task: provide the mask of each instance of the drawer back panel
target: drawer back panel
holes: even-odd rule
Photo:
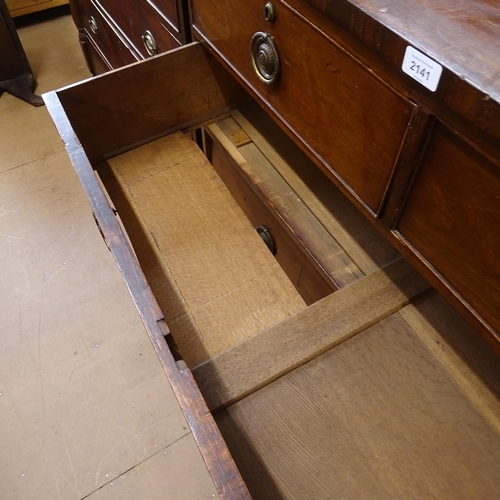
[[[242,89],[200,44],[194,43],[150,59],[58,91],[58,97],[91,163],[113,156],[118,152],[131,148],[150,139],[164,135],[175,130],[183,130],[194,126],[222,113],[229,107],[248,98]]]

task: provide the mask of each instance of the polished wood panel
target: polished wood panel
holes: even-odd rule
[[[82,21],[86,36],[100,59],[104,62],[108,70],[132,63],[140,60],[140,56],[128,41],[124,40],[117,31],[103,14],[101,9],[90,1],[83,4],[81,10]],[[97,33],[92,29],[91,24],[92,19],[96,21]]]
[[[180,46],[181,44],[154,15],[151,11],[146,8],[142,3],[135,0],[91,0],[92,3],[102,6],[106,13],[130,41],[143,58],[147,58],[152,56],[146,50],[142,37],[148,31],[153,35],[157,49],[157,53],[164,52]]]
[[[483,141],[486,148],[500,141],[500,83],[498,77],[498,59],[496,55],[500,50],[498,26],[500,21],[500,7],[495,0],[483,0],[465,1],[444,0],[437,3],[431,0],[400,2],[396,0],[388,0],[382,7],[376,0],[286,0],[327,31],[336,31],[335,35],[349,45],[353,37],[369,50],[364,55],[367,64],[383,73],[407,93],[410,98],[452,121],[465,120],[464,127],[478,132],[476,138]],[[430,92],[400,70],[407,45],[415,47],[443,66],[443,74],[436,93]],[[361,56],[362,48],[358,46],[357,50]],[[325,23],[325,19],[333,23]]]
[[[434,497],[446,499],[495,498],[500,486],[497,465],[500,459],[500,437],[398,313],[377,325],[332,349],[320,357],[284,376],[216,415],[217,422],[254,497],[259,499],[350,498],[391,499],[396,498],[415,499]]]
[[[477,318],[487,318],[486,327],[499,341],[500,321],[498,310],[500,302],[500,263],[498,257],[498,249],[500,245],[500,165],[481,155],[457,135],[441,124],[437,123],[396,228],[399,235],[421,256],[435,274],[441,278],[454,294],[469,307]]]
[[[264,101],[287,129],[297,137],[329,174],[333,178],[373,214],[379,214],[414,108],[413,104],[394,92],[323,34],[314,29],[305,19],[279,3],[275,5],[277,13],[276,21],[270,24],[264,20],[262,5],[256,1],[242,3],[238,9],[218,9],[216,1],[193,1],[193,22],[199,36],[212,46],[258,97]],[[256,31],[267,31],[273,36],[281,62],[281,74],[276,84],[264,85],[255,75],[249,55],[250,40]]]
[[[93,74],[97,74],[124,66],[132,61],[120,58],[121,43],[129,48],[138,60],[176,48],[191,41],[187,0],[81,0],[70,0],[70,4],[75,23],[78,27],[80,40],[89,68]],[[90,9],[97,9],[111,27],[119,41],[101,40],[89,27],[88,18]],[[154,40],[153,44],[149,43],[150,51],[146,48],[143,38],[146,34]]]
[[[185,44],[190,35],[186,32],[187,26],[186,26],[188,19],[187,6],[185,0],[141,0],[146,4],[151,6],[160,16],[168,22],[170,31],[174,31],[177,35],[179,40]]]
[[[408,304],[414,298],[428,290],[428,284],[402,259],[378,271],[315,303],[302,312],[269,329],[253,339],[226,352],[194,369],[193,373],[208,405],[212,410],[226,406],[255,391],[371,326]]]
[[[163,13],[163,14],[175,28],[179,29],[181,25],[180,17],[182,13],[182,8],[179,1],[175,0],[144,0],[149,4]]]

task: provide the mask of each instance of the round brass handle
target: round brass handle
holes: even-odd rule
[[[251,39],[250,48],[252,63],[255,71],[260,80],[266,84],[272,84],[278,79],[280,71],[280,66],[278,54],[272,38],[270,34],[263,32],[256,32]]]
[[[96,20],[92,15],[89,20],[89,25],[92,32],[96,35],[100,34],[99,33],[99,28]]]
[[[150,56],[156,55],[158,51],[157,48],[156,42],[152,33],[148,30],[147,29],[142,37],[143,42],[147,52]]]
[[[256,228],[256,230],[261,238],[273,255],[276,255],[276,246],[273,238],[270,231],[269,230],[266,226],[262,225]]]

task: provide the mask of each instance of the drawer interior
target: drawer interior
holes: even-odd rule
[[[70,121],[72,129],[91,164],[107,159],[139,145],[180,130],[194,129],[218,116],[237,104],[248,100],[248,96],[221,65],[199,43],[193,43],[152,58],[145,63],[138,63],[91,79],[81,84],[67,87],[54,94],[57,109],[52,114],[64,116]],[[69,135],[69,130],[61,131],[62,136]],[[51,97],[47,96],[46,100],[50,108]]]
[[[489,412],[488,405],[498,406],[495,358],[456,314],[435,293],[425,294],[428,285],[376,235],[371,247],[359,243],[369,238],[345,197],[328,183],[318,182],[338,211],[320,210],[321,187],[310,192],[300,183],[300,168],[279,155],[279,133],[275,131],[263,144],[257,133],[273,129],[259,109],[248,105],[221,116],[206,126],[206,148],[215,168],[189,136],[178,131],[95,166],[124,224],[145,274],[166,317],[178,353],[187,362],[254,498],[328,498],[332,494],[388,499],[415,490],[419,497],[443,487],[443,498],[464,498],[480,490],[486,497],[497,488],[495,460],[499,457],[498,412]],[[251,220],[255,203],[261,203],[274,219],[290,224],[292,244],[319,265],[301,271],[320,275],[325,283],[334,282],[329,294],[307,306],[299,292],[304,292],[278,265],[282,240],[276,239],[276,260],[258,235]],[[451,462],[472,479],[463,492],[451,487],[458,480]],[[462,355],[470,348],[467,369],[450,351],[458,347]],[[255,196],[241,195],[234,185],[241,178]],[[437,451],[451,446],[455,451],[445,461]],[[323,252],[319,240],[335,249],[335,258]],[[330,229],[341,225],[344,200],[345,234]],[[424,481],[415,478],[415,470],[426,471]],[[471,389],[467,377],[476,378],[477,385]],[[450,341],[444,352],[435,348]],[[296,199],[301,210],[287,202]],[[305,171],[313,167],[303,158]],[[482,482],[473,475],[480,469]],[[402,435],[407,445],[400,450]],[[414,305],[408,303],[424,294]]]
[[[255,498],[407,497],[410,490],[419,498],[438,491],[443,498],[466,498],[456,486],[465,474],[469,487],[486,495],[498,490],[497,468],[500,446],[498,363],[491,352],[435,293],[429,294],[429,286],[367,222],[350,203],[288,139],[209,54],[197,43],[46,96],[46,101],[84,187],[105,240],[112,251],[149,334],[193,431],[218,433],[209,411],[213,412],[228,445]],[[227,456],[196,437],[202,453],[216,472]],[[255,228],[265,226],[275,246],[273,255]],[[203,128],[203,151],[191,138],[191,130]],[[205,400],[201,403],[191,382],[191,371]],[[174,364],[164,339],[182,360]],[[449,456],[441,456],[447,442],[451,445]]]
[[[124,225],[142,269],[165,317],[179,354],[190,367],[194,367],[256,336],[302,310],[309,304],[396,260],[400,256],[326,178],[256,106],[248,105],[217,118],[206,126],[205,146],[213,166],[193,141],[179,131],[96,164],[95,169]],[[275,259],[255,229],[263,227],[267,229],[275,247]],[[313,190],[310,183],[322,187]]]
[[[252,337],[304,308],[305,304],[247,219],[197,145],[184,134],[178,132],[96,165],[98,172],[124,224],[142,268],[160,306],[181,355],[188,365],[193,367]]]

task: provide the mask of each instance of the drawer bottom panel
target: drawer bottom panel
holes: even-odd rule
[[[181,355],[189,366],[195,366],[242,342],[303,309],[305,304],[196,144],[191,139],[179,132],[114,158],[98,166],[99,174],[124,224],[142,268],[161,308]]]

